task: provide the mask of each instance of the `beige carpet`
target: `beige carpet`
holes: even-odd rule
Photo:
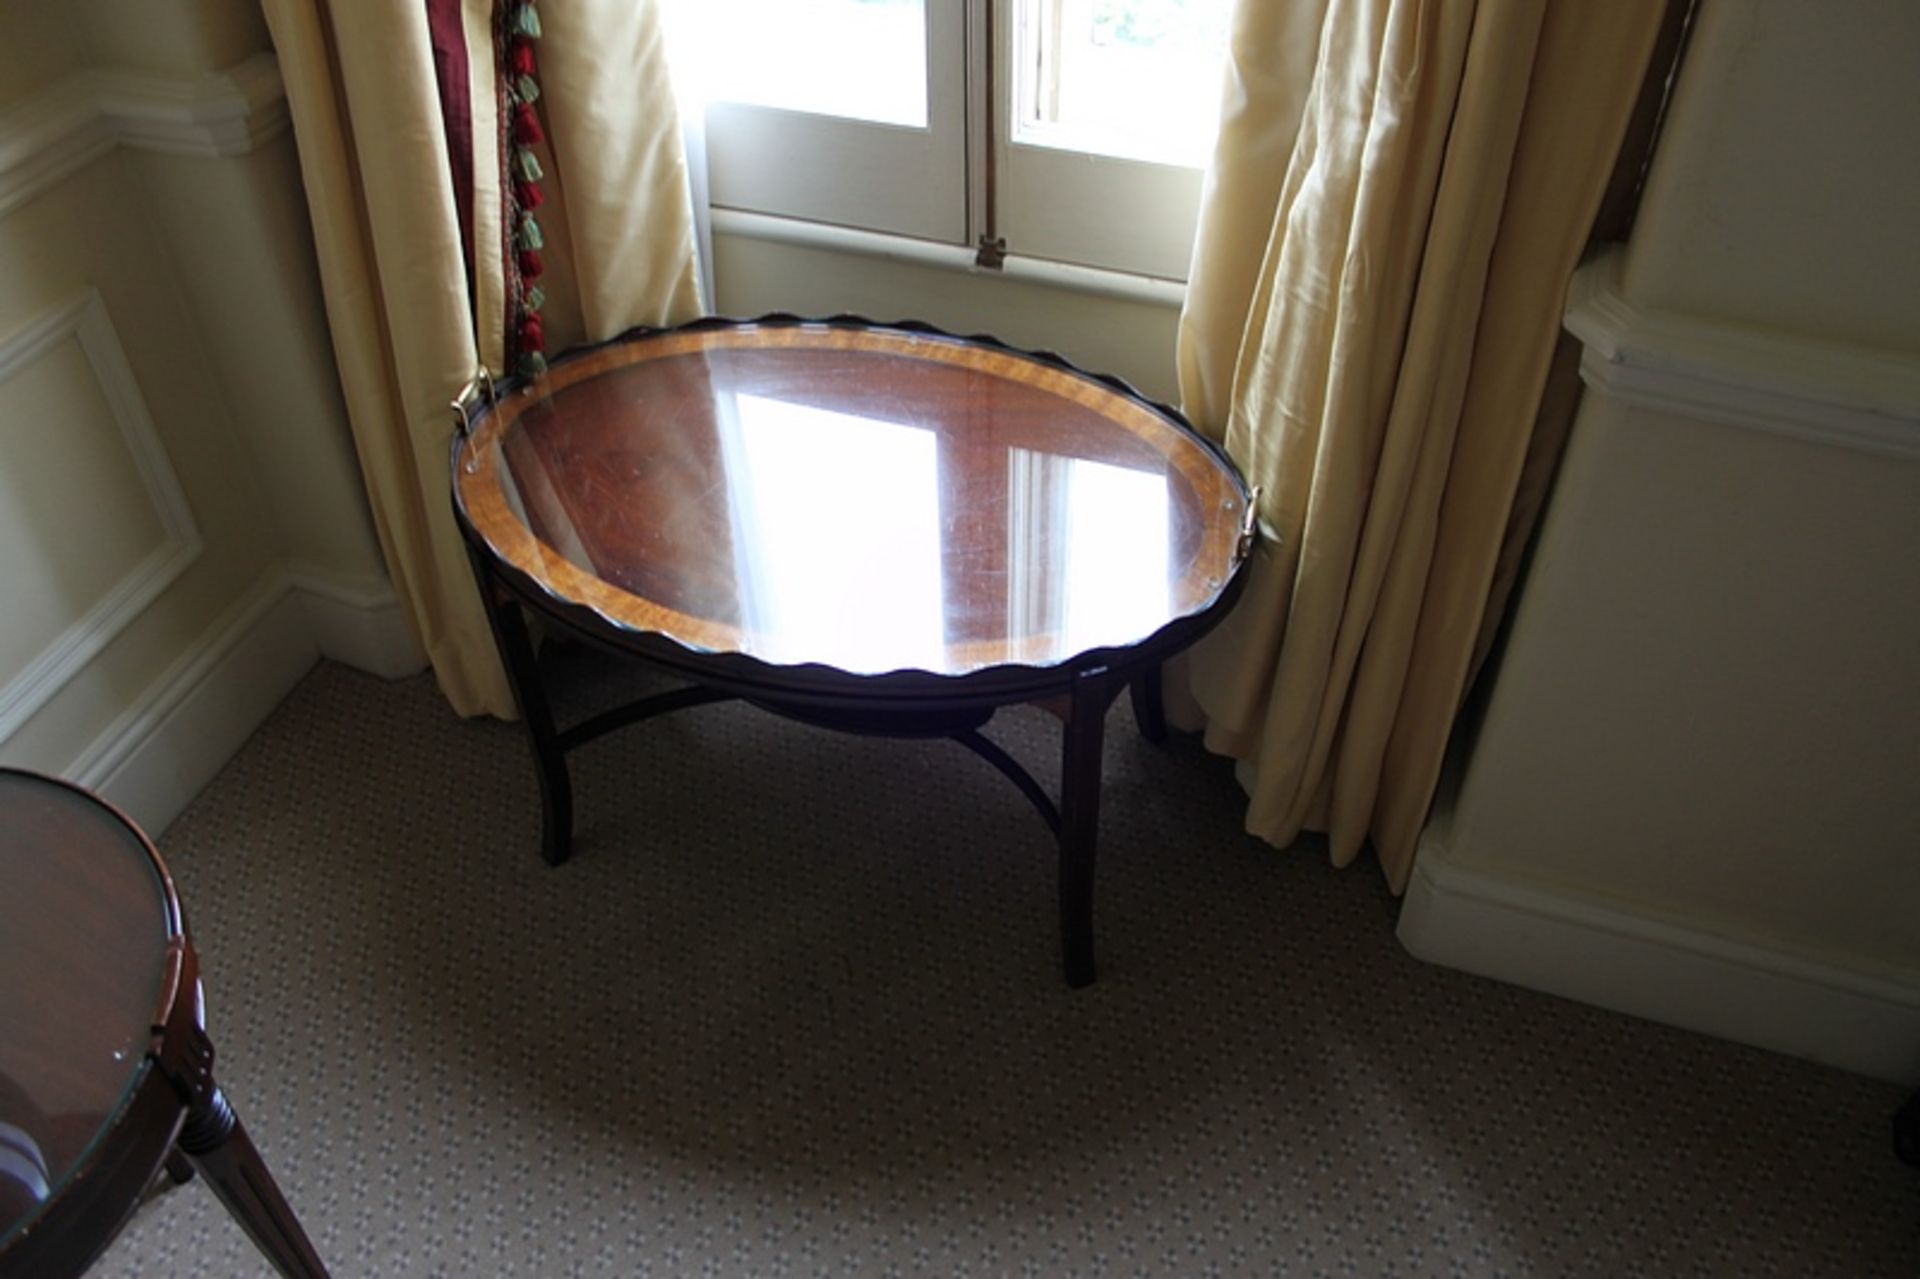
[[[1899,1088],[1417,964],[1393,940],[1394,904],[1370,869],[1333,873],[1317,848],[1282,856],[1242,834],[1231,769],[1187,741],[1149,747],[1118,708],[1111,723],[1097,915],[1102,978],[1070,993],[1057,973],[1051,848],[1043,825],[999,775],[955,745],[854,739],[783,723],[736,704],[696,709],[595,744],[576,756],[581,847],[558,871],[539,862],[533,778],[517,728],[455,721],[424,679],[390,685],[327,665],[310,677],[162,840],[202,951],[223,1081],[336,1276],[1577,1274],[1920,1275],[1920,1173],[1892,1158],[1887,1125]],[[257,1275],[263,1266],[203,1186],[168,1192],[125,1232],[97,1275]],[[1053,721],[1021,711],[992,730],[1050,782]],[[616,681],[592,659],[561,653],[551,664],[576,713]]]

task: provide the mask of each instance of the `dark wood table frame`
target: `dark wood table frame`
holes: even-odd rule
[[[214,1076],[214,1049],[206,1030],[198,961],[171,878],[151,842],[132,821],[93,794],[56,778],[38,779],[69,790],[110,813],[139,838],[163,886],[167,921],[165,968],[146,1052],[151,1064],[82,1165],[66,1176],[64,1187],[0,1253],[0,1277],[79,1275],[94,1261],[126,1223],[164,1166],[176,1181],[186,1181],[196,1170],[279,1273],[299,1279],[326,1279],[327,1272]]]
[[[738,653],[699,653],[665,636],[621,628],[586,606],[560,597],[492,552],[455,496],[454,506],[480,595],[532,748],[542,802],[542,852],[548,864],[560,865],[572,852],[573,799],[566,754],[606,733],[681,709],[735,698],[794,721],[855,733],[900,738],[948,738],[971,750],[1008,777],[1035,807],[1057,838],[1059,909],[1065,981],[1076,989],[1094,982],[1093,892],[1105,716],[1123,689],[1129,689],[1142,735],[1155,742],[1166,735],[1161,700],[1161,664],[1219,623],[1243,589],[1255,507],[1251,494],[1232,573],[1208,608],[1169,623],[1136,645],[1092,650],[1054,667],[997,666],[959,676],[900,671],[874,676],[854,675],[822,666],[775,666]],[[536,617],[595,647],[641,659],[689,683],[563,728],[555,723],[537,664],[526,617]],[[1063,723],[1061,784],[1058,805],[1024,767],[980,731],[1000,707],[1038,703]],[[1146,400],[1119,379],[1087,374],[1055,354],[1016,351],[987,337],[966,338],[1094,379],[1161,412],[1222,461],[1246,493],[1237,471],[1213,442],[1196,433],[1174,409]],[[475,383],[455,404],[454,468],[472,416],[496,393],[488,381]],[[776,314],[750,324],[813,323],[877,326],[858,316],[811,322]],[[932,326],[910,322],[884,327],[948,337]],[[710,317],[672,332],[744,323]],[[615,343],[662,330],[635,330]]]

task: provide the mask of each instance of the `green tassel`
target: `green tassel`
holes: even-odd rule
[[[540,95],[539,86],[532,76],[522,75],[515,78],[514,92],[518,101],[530,104],[536,102]]]
[[[518,358],[517,365],[517,371],[526,376],[537,376],[546,372],[548,367],[546,359],[541,353],[531,351],[522,353]]]
[[[514,33],[529,39],[539,39],[542,34],[540,22],[535,7],[529,3],[521,3],[512,16],[512,25]]]
[[[544,305],[545,297],[543,289],[537,285],[530,285],[525,289],[521,300],[522,308],[529,313],[539,312]]]
[[[523,249],[540,249],[544,247],[544,238],[536,221],[530,214],[523,214],[520,221],[516,238],[516,247]]]
[[[543,170],[533,152],[526,147],[517,147],[513,155],[513,162],[516,174],[523,181],[530,183],[540,181],[544,176]]]

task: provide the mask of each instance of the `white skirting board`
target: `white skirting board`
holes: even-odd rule
[[[342,585],[311,570],[270,569],[61,772],[122,808],[151,835],[157,837],[241,746],[322,656],[389,678],[414,673],[425,664],[390,592],[362,584]]]
[[[1437,841],[1421,849],[1396,930],[1404,947],[1421,960],[1907,1085],[1920,1084],[1920,974],[1909,979],[1848,969],[1635,912],[1622,906],[1510,880],[1458,865]]]
[[[426,658],[389,583],[382,579],[354,580],[296,563],[288,568],[289,584],[305,609],[320,655],[382,678],[402,678],[426,669]]]

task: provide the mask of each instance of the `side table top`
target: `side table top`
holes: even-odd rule
[[[993,666],[1054,667],[1095,651],[1137,646],[1171,624],[1216,606],[1239,568],[1249,494],[1230,462],[1169,410],[1057,360],[915,328],[773,319],[750,323],[721,321],[635,335],[559,360],[547,374],[480,409],[455,453],[456,506],[494,559],[561,603],[587,609],[616,630],[662,635],[693,652],[739,654],[778,666],[818,665],[861,676],[904,670],[959,677]]]
[[[169,1007],[170,944],[183,933],[178,904],[161,865],[141,833],[112,808],[78,788],[34,774],[0,769],[0,1003],[0,1249],[58,1196],[110,1132],[152,1064],[148,1051],[157,1018]]]

